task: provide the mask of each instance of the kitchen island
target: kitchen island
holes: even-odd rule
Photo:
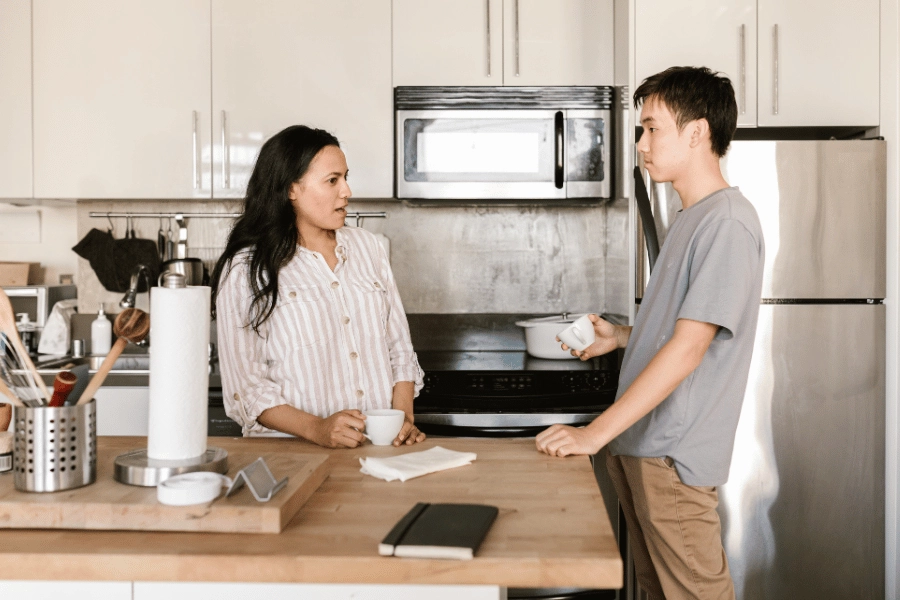
[[[622,561],[588,457],[553,458],[536,452],[533,439],[432,438],[417,446],[401,448],[366,446],[351,450],[327,450],[293,438],[210,438],[209,444],[234,452],[329,453],[330,475],[280,534],[176,533],[149,532],[0,529],[0,591],[14,591],[11,586],[38,580],[97,582],[126,582],[132,595],[111,597],[152,597],[138,593],[144,588],[174,600],[187,590],[153,582],[252,582],[256,584],[367,584],[389,584],[386,596],[370,593],[366,597],[400,597],[403,586],[441,585],[475,586],[467,597],[503,598],[504,588],[548,587],[617,588],[622,586]],[[482,503],[496,505],[501,512],[472,561],[381,557],[377,551],[379,541],[416,502]],[[387,482],[360,473],[359,457],[390,456],[435,446],[477,453],[478,459],[470,465],[402,482]],[[99,437],[99,448],[123,452],[147,445],[143,437]],[[229,464],[230,476],[244,464]],[[100,471],[97,478],[111,478],[113,473]]]

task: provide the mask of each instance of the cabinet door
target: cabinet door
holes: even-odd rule
[[[93,198],[118,199],[167,198],[209,198],[210,86],[209,0],[142,0],[126,2],[115,0],[34,0],[34,166],[35,196],[41,198]]]
[[[351,189],[357,198],[387,198],[393,196],[393,124],[391,74],[391,0],[319,0],[313,1],[277,0],[255,3],[244,0],[212,0],[213,196],[219,198],[242,198],[252,169],[264,141],[287,126],[298,124],[324,129],[336,135],[347,157]]]
[[[504,84],[509,86],[606,85],[614,85],[614,39],[613,0],[504,0]]]
[[[727,75],[732,80],[738,106],[738,126],[755,126],[757,121],[756,93],[756,0],[737,0],[725,3],[713,0],[693,0],[689,2],[672,2],[668,0],[635,0],[635,86],[639,85],[645,78],[673,66],[704,66]]]
[[[879,0],[823,0],[812,5],[795,1],[759,0],[759,111],[758,122],[760,126],[873,126],[879,124]]]
[[[32,198],[32,151],[31,66],[31,0],[3,0],[0,4],[0,198]]]
[[[502,8],[504,0],[393,0],[393,86],[433,85],[450,86],[498,86],[503,84]]]

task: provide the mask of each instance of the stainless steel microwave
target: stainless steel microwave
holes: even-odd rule
[[[530,199],[606,199],[611,197],[611,121],[614,87],[395,87],[396,133],[396,195],[403,199]]]

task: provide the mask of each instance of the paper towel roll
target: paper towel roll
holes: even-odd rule
[[[209,371],[208,354],[210,319],[210,288],[206,286],[190,286],[185,288],[153,287],[151,293],[151,304],[148,451],[148,457],[153,459],[182,460],[202,456],[206,451]]]

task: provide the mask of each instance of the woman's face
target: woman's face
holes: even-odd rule
[[[294,207],[301,236],[306,232],[317,230],[336,230],[343,226],[346,215],[346,207],[352,194],[347,181],[348,170],[344,154],[338,146],[326,146],[316,154],[307,171],[301,179],[291,185],[289,197]]]

